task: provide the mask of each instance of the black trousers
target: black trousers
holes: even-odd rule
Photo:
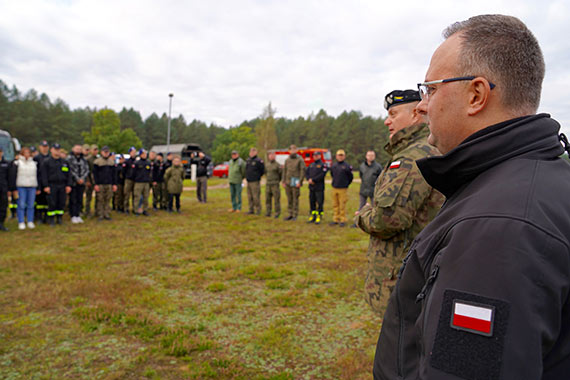
[[[66,202],[66,198],[65,185],[57,185],[50,185],[50,194],[47,195],[48,201],[48,209],[47,216],[63,216]]]
[[[311,212],[313,211],[317,211],[320,213],[324,212],[323,211],[324,197],[324,191],[312,190],[310,190],[309,196],[310,204],[310,208]]]
[[[85,185],[77,185],[73,186],[70,194],[69,205],[70,213],[71,217],[78,217],[82,211],[83,207],[83,197],[85,189]]]
[[[172,211],[173,209],[173,204],[174,198],[176,201],[176,209],[179,210],[180,210],[180,194],[170,194],[169,192],[168,197],[168,211]]]
[[[7,214],[8,200],[7,190],[3,189],[1,190],[0,191],[0,225],[3,225],[4,222]]]

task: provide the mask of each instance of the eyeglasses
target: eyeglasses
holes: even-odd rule
[[[466,76],[462,77],[458,77],[445,79],[426,82],[417,84],[421,100],[427,99],[430,95],[434,93],[436,89],[433,85],[438,84],[451,83],[449,82],[461,81],[472,80],[478,77],[475,76]],[[489,81],[491,91],[496,85]]]

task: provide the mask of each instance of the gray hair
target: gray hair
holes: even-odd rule
[[[457,33],[462,42],[459,63],[462,76],[473,75],[483,76],[488,80],[496,84],[504,106],[517,113],[535,113],[539,106],[543,79],[545,74],[545,65],[543,55],[537,40],[524,23],[515,17],[502,15],[479,15],[464,21],[454,23],[444,30],[443,35],[446,39]]]

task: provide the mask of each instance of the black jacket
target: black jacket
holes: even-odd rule
[[[328,171],[328,167],[321,160],[317,160],[309,165],[305,172],[305,177],[307,180],[312,179],[315,184],[309,184],[309,189],[315,191],[324,191],[325,177]]]
[[[345,160],[341,162],[337,162],[333,163],[330,170],[332,178],[332,188],[348,188],[351,183],[353,179],[352,168]]]
[[[381,165],[374,161],[369,165],[366,160],[360,165],[359,170],[361,182],[360,190],[359,194],[365,197],[373,198],[375,185],[376,181],[378,177],[381,173],[382,169]]]
[[[427,182],[446,196],[447,200],[436,218],[415,238],[405,259],[385,314],[374,363],[374,379],[526,379],[566,379],[570,371],[570,205],[567,199],[570,188],[570,165],[558,156],[564,152],[558,140],[559,123],[542,114],[515,119],[489,127],[474,134],[446,155],[417,160],[418,165]]]
[[[3,192],[12,191],[16,188],[14,188],[15,181],[12,180],[13,175],[12,163],[8,162],[3,157],[0,161],[0,191]]]
[[[124,167],[125,163],[123,161],[122,165],[121,163],[117,163],[115,166],[115,171],[116,181],[117,185],[124,185],[125,180],[124,175]]]
[[[44,160],[42,164],[41,171],[41,184],[42,188],[46,187],[57,186],[72,186],[72,179],[68,162],[61,158],[55,159],[51,156]]]
[[[134,175],[133,179],[135,183],[150,183],[152,179],[151,170],[151,165],[150,160],[138,158],[134,163],[135,168],[134,169]]]
[[[165,165],[164,161],[155,160],[153,163],[152,168],[152,181],[155,182],[160,183],[164,182]]]
[[[265,167],[263,161],[259,157],[255,156],[253,157],[249,157],[246,162],[246,180],[249,182],[254,182],[259,181],[263,175],[265,171]]]
[[[93,179],[95,185],[116,185],[117,181],[116,168],[114,163],[112,159],[108,158],[106,160],[103,156],[99,156],[94,162],[93,167]]]
[[[208,156],[204,155],[203,159],[198,156],[193,158],[191,162],[192,164],[196,164],[197,165],[197,169],[196,176],[199,177],[207,176],[208,172],[208,165],[210,164],[211,160]]]
[[[125,179],[134,180],[135,172],[135,166],[136,158],[133,158],[135,159],[129,157],[129,158],[125,160],[123,167],[123,176]]]

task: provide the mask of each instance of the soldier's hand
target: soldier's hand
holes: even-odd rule
[[[99,192],[100,190],[99,186],[97,185],[94,186],[95,192]]]
[[[66,186],[65,188],[66,194],[69,194],[71,192],[71,188],[70,186]]]
[[[45,193],[50,194],[50,187],[45,187],[44,190]]]

